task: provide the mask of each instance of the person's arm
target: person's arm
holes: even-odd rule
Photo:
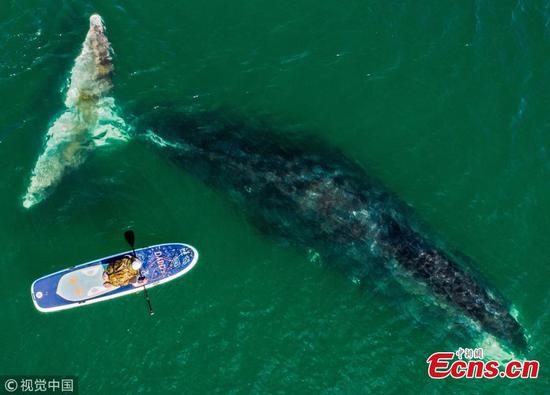
[[[139,278],[136,274],[136,276],[133,276],[130,280],[130,284],[131,284],[135,287],[139,286]]]
[[[138,276],[134,276],[130,281],[131,284],[135,287],[141,286],[146,284],[148,282],[147,278]]]

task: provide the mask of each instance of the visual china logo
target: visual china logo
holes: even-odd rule
[[[2,393],[12,393],[16,394],[25,393],[32,393],[36,392],[44,394],[50,394],[54,393],[63,394],[78,394],[77,378],[74,376],[30,376],[2,376],[0,377],[4,384]]]
[[[539,362],[535,360],[528,361],[512,360],[506,363],[502,363],[495,360],[483,361],[483,349],[479,348],[473,349],[467,349],[460,348],[455,352],[436,352],[429,356],[427,360],[429,377],[433,379],[444,379],[450,377],[456,379],[466,378],[470,379],[474,378],[479,379],[483,378],[492,379],[496,377],[514,379],[520,378],[527,379],[533,379],[538,377],[539,367]]]

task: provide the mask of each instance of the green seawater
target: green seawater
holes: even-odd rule
[[[487,393],[542,394],[549,391],[550,263],[550,2],[540,1],[298,1],[57,1],[0,1],[0,283],[2,306],[0,317],[0,374],[69,374],[78,376],[81,394],[213,394],[250,394]],[[434,352],[476,346],[471,336],[447,312],[411,297],[395,300],[375,288],[381,284],[358,284],[316,262],[312,254],[265,237],[225,197],[138,140],[97,149],[81,167],[66,175],[49,198],[28,210],[20,205],[49,126],[64,108],[62,90],[88,28],[88,16],[96,11],[104,18],[115,53],[114,95],[124,116],[131,118],[158,105],[177,105],[189,110],[228,109],[250,119],[273,118],[281,130],[300,130],[344,151],[411,206],[442,238],[475,261],[477,271],[515,307],[530,339],[528,358],[541,361],[539,379],[431,380],[427,374],[426,358]],[[196,246],[202,255],[196,267],[183,278],[149,291],[156,314],[149,318],[142,293],[51,315],[37,312],[32,303],[29,287],[34,279],[75,264],[127,250],[121,233],[129,227],[135,229],[139,246],[179,240]]]

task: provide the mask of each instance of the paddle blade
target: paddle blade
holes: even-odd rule
[[[133,231],[134,230],[127,230],[126,232],[125,230],[124,236],[129,245],[133,248],[132,249],[134,248],[135,240],[135,235]]]

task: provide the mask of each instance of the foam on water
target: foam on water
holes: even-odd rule
[[[483,350],[485,360],[494,360],[498,361],[503,364],[513,359],[517,359],[518,357],[516,354],[506,349],[506,347],[499,343],[498,339],[491,335],[485,334],[481,340],[479,345]]]
[[[182,143],[176,142],[171,142],[166,140],[152,131],[153,130],[147,130],[144,137],[148,140],[157,145],[161,147],[167,147],[174,148],[182,150],[186,150],[190,149],[190,147]]]
[[[110,76],[112,69],[110,44],[105,35],[106,29],[99,15],[93,15],[90,19],[90,27],[81,51],[71,71],[65,101],[66,110],[53,122],[46,135],[43,152],[38,158],[33,170],[29,185],[22,203],[25,208],[29,208],[45,199],[60,181],[66,172],[81,165],[95,147],[105,146],[116,141],[127,141],[129,137],[129,127],[120,115],[114,99],[110,94],[112,86]]]
[[[502,365],[514,359],[525,360],[525,356],[517,354],[508,347],[500,342],[495,336],[484,333],[478,343],[478,347],[484,348],[484,360],[494,360],[499,361]],[[519,312],[516,307],[512,305],[510,308],[510,314],[517,320],[519,320]],[[529,335],[527,334],[527,339],[529,342]]]

